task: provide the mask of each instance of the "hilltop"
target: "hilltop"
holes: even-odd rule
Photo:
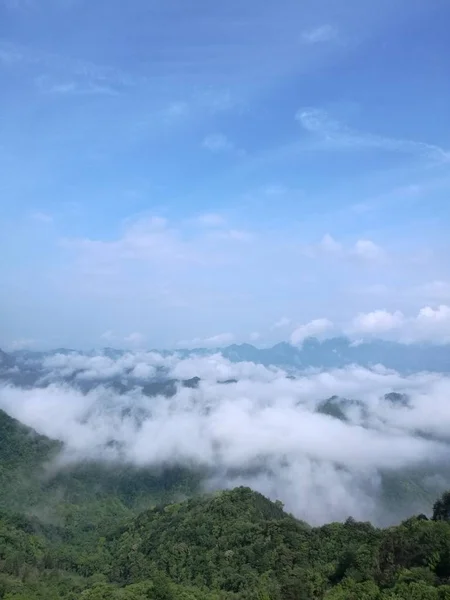
[[[376,529],[370,523],[359,523],[352,520],[313,528],[284,512],[280,502],[272,502],[247,487],[168,505],[160,505],[132,519],[125,519],[120,527],[114,526],[103,536],[95,534],[89,539],[73,530],[68,536],[66,528],[44,525],[37,519],[0,515],[0,591],[7,600],[69,599],[98,600],[348,600],[448,600],[450,596],[450,494],[435,504],[433,521],[419,515],[387,530]]]

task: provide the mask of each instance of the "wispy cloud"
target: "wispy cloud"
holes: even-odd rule
[[[50,86],[60,86],[62,90],[69,89],[96,87],[112,87],[117,89],[142,85],[150,83],[151,79],[144,75],[130,73],[115,66],[101,65],[94,62],[73,58],[62,54],[42,51],[34,47],[13,43],[0,39],[0,60],[6,68],[21,65],[33,66],[40,71],[34,77],[37,86],[41,87],[46,84]]]
[[[145,344],[146,340],[146,336],[143,334],[139,332],[133,332],[129,334],[124,338],[124,342],[132,347],[141,347]]]
[[[381,247],[376,244],[371,240],[361,239],[356,242],[353,249],[352,248],[351,253],[355,256],[364,260],[372,261],[380,259],[385,257],[385,254]]]
[[[14,351],[27,350],[32,348],[37,345],[37,341],[33,339],[27,338],[17,339],[12,341],[5,346],[8,351]]]
[[[234,113],[242,111],[244,105],[242,99],[235,93],[232,94],[228,89],[206,87],[192,92],[187,91],[185,98],[170,102],[162,111],[165,117],[174,120],[183,120],[188,118],[204,120],[206,115],[210,119],[218,116],[222,113],[226,113],[230,112]]]
[[[107,330],[100,335],[100,339],[108,343],[115,342],[113,341],[117,340],[117,337],[112,330]]]
[[[40,211],[35,211],[31,213],[30,213],[29,217],[33,220],[39,222],[48,224],[53,222],[54,220],[54,216],[46,212]]]
[[[161,268],[167,268],[171,265],[214,265],[216,260],[220,260],[222,249],[230,245],[225,243],[229,241],[233,247],[236,243],[253,241],[256,237],[252,232],[231,227],[218,215],[211,213],[198,217],[193,220],[203,226],[191,233],[188,226],[191,221],[183,222],[170,222],[163,218],[154,216],[144,216],[124,221],[122,234],[115,240],[107,240],[84,238],[62,238],[59,245],[74,251],[88,269],[94,266],[110,267],[115,271],[125,264],[135,262],[148,266],[152,264]]]
[[[288,191],[288,190],[285,186],[278,184],[267,185],[263,190],[263,193],[266,195],[271,197],[276,196],[281,196],[285,195]]]
[[[184,101],[172,101],[163,111],[165,116],[172,119],[180,119],[188,116],[190,112],[190,107],[188,102]]]
[[[34,0],[0,0],[0,6],[3,5],[8,9],[14,11],[27,11],[36,5]]]
[[[196,338],[189,340],[182,340],[177,343],[178,348],[213,348],[218,347],[225,346],[233,342],[235,338],[232,333],[220,333],[222,334],[217,334],[210,337],[202,338]]]
[[[110,344],[114,344],[120,347],[124,346],[128,348],[138,349],[144,346],[148,337],[139,332],[133,332],[124,336],[118,335],[112,330],[108,330],[100,335],[100,339],[105,343]]]
[[[66,9],[74,6],[79,0],[48,0],[44,2],[37,0],[0,0],[0,6],[3,5],[9,10],[27,14],[34,12],[36,10],[44,10],[50,6],[51,8]]]
[[[215,228],[219,227],[223,227],[226,223],[226,219],[220,214],[216,213],[207,213],[200,215],[194,219],[194,222],[202,226]]]
[[[110,85],[86,81],[53,81],[46,77],[39,77],[36,81],[39,90],[44,94],[65,95],[70,96],[109,95],[114,96],[120,93],[117,89],[115,89]]]
[[[326,318],[319,318],[302,325],[299,325],[292,333],[290,337],[291,343],[295,345],[301,344],[304,340],[310,337],[315,337],[320,338],[323,336],[329,337],[330,333],[334,328],[333,322]]]
[[[435,281],[428,282],[416,287],[412,292],[415,295],[419,297],[426,298],[433,301],[450,301],[450,281],[434,280]],[[408,293],[412,293],[409,290]]]
[[[353,320],[352,325],[352,330],[359,334],[371,334],[378,335],[390,332],[402,326],[404,321],[404,315],[399,311],[391,312],[384,310],[376,310],[369,313],[357,315]]]
[[[378,150],[418,155],[437,163],[450,163],[450,152],[436,145],[418,141],[399,139],[361,132],[354,130],[335,120],[325,111],[317,108],[301,108],[296,114],[296,119],[304,130],[318,138],[323,149],[356,151],[361,150]]]
[[[354,318],[347,331],[351,335],[363,334],[390,339],[407,343],[422,342],[450,343],[450,306],[442,304],[436,307],[426,306],[421,308],[416,315],[407,316],[401,311],[376,310],[368,313],[361,313]]]
[[[244,107],[243,99],[236,95],[236,92],[232,93],[229,89],[220,89],[206,88],[205,90],[199,91],[193,95],[192,102],[203,110],[206,110],[214,114],[231,111],[242,111]]]
[[[216,133],[218,134],[209,134],[203,139],[202,146],[208,150],[215,153],[227,152],[234,151],[235,147],[234,143],[224,134]]]
[[[272,325],[271,329],[273,330],[288,327],[291,323],[291,319],[287,317],[282,317]]]
[[[165,219],[158,217],[150,217],[134,220],[125,224],[125,228],[122,236],[115,241],[105,241],[86,238],[82,239],[64,239],[60,242],[66,247],[75,249],[87,258],[88,262],[92,260],[105,264],[118,265],[123,261],[141,260],[152,261],[157,261],[163,258],[167,261],[171,260],[184,262],[198,258],[188,243],[184,241],[177,230],[169,226]]]
[[[206,135],[202,142],[202,147],[211,152],[217,154],[226,154],[235,156],[239,158],[243,158],[247,156],[246,150],[239,146],[225,134],[219,133],[215,133]]]
[[[3,43],[0,38],[0,64],[5,67],[9,67],[19,63],[24,60],[24,54],[22,50],[16,45],[4,42]]]
[[[354,244],[344,245],[329,234],[325,234],[321,240],[316,244],[310,245],[304,248],[305,255],[315,258],[326,257],[344,259],[349,259],[354,258],[366,261],[377,261],[386,258],[386,252],[379,246],[371,240],[365,239],[359,239]]]
[[[338,37],[338,28],[330,24],[324,24],[313,29],[306,31],[302,32],[302,41],[307,44],[318,44],[330,42],[336,40]]]
[[[255,238],[255,234],[249,231],[238,229],[225,229],[223,230],[218,230],[211,235],[216,239],[220,239],[242,242],[252,242]]]

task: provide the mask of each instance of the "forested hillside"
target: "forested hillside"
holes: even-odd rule
[[[112,600],[241,600],[248,599],[271,600],[381,600],[386,599],[439,600],[450,599],[450,495],[445,495],[434,504],[432,519],[421,514],[389,529],[377,529],[369,523],[360,523],[350,520],[314,528],[284,512],[281,502],[271,502],[262,495],[244,487],[205,496],[198,494],[198,477],[182,469],[151,471],[84,463],[55,469],[55,460],[61,449],[61,444],[39,435],[0,411],[1,512],[0,517],[0,597],[10,600],[50,600],[55,599]]]
[[[450,598],[450,525],[447,520],[448,498],[436,504],[433,521],[420,515],[388,530],[379,530],[367,523],[347,522],[312,528],[283,512],[282,507],[245,487],[212,496],[154,508],[102,536],[97,535],[87,538],[63,527],[42,524],[38,519],[3,514],[0,520],[0,596],[9,600],[55,599],[59,598],[91,600],[109,599],[126,600],[215,599],[306,600],[310,599],[345,600],[399,599],[434,600]]]

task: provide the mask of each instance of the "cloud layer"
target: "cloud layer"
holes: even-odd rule
[[[436,307],[426,306],[420,309],[416,315],[408,317],[400,311],[390,312],[386,310],[378,310],[367,313],[361,313],[355,317],[349,330],[350,334],[372,335],[402,341],[406,343],[419,342],[431,342],[436,341],[447,344],[450,340],[450,306],[442,304]]]
[[[425,477],[440,473],[439,485],[450,484],[446,470],[450,449],[449,441],[450,409],[448,404],[450,378],[437,374],[416,374],[407,377],[381,367],[371,370],[357,366],[322,372],[299,373],[294,379],[279,368],[268,368],[249,362],[231,363],[219,355],[183,358],[175,355],[165,357],[157,353],[129,353],[116,359],[103,356],[58,355],[45,359],[48,386],[28,389],[5,385],[0,390],[0,408],[44,434],[65,441],[71,459],[98,458],[129,461],[139,466],[177,463],[207,467],[211,474],[209,486],[224,486],[245,483],[273,497],[279,498],[297,515],[315,523],[352,516],[384,522],[397,518],[398,514],[387,516],[382,500],[381,474],[391,474],[399,480],[413,476],[424,486]],[[155,380],[155,376],[182,380],[198,376],[201,380],[197,388],[179,386],[173,397],[143,395],[142,384]],[[106,384],[113,379],[120,380],[125,375],[137,384],[122,395]],[[76,384],[91,379],[101,383],[84,394]],[[426,509],[412,497],[406,510]],[[339,409],[341,418],[330,417],[329,405]],[[72,384],[61,382],[61,377],[72,378]],[[385,396],[394,392],[399,396]]]

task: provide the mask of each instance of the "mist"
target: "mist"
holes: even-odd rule
[[[287,510],[314,525],[350,517],[382,524],[390,523],[415,512],[431,510],[412,493],[407,505],[386,504],[385,479],[407,480],[411,478],[430,495],[450,485],[450,471],[447,466],[450,453],[450,377],[437,373],[418,373],[406,376],[380,366],[368,369],[356,365],[341,369],[303,371],[293,375],[280,368],[245,362],[232,363],[219,355],[182,357],[140,352],[114,358],[76,354],[56,355],[44,359],[40,365],[39,383],[27,388],[5,382],[0,388],[0,408],[40,433],[64,442],[65,450],[59,458],[59,464],[88,460],[127,463],[140,467],[178,465],[206,469],[205,489],[246,485],[284,503]],[[149,396],[143,392],[143,386],[156,378],[171,378],[177,381],[174,394]],[[126,382],[126,392],[120,393],[109,384],[112,379]],[[185,387],[181,381],[199,377],[198,385]],[[80,384],[89,380],[94,383],[86,392]],[[339,418],[329,412],[330,405],[339,411]]]

